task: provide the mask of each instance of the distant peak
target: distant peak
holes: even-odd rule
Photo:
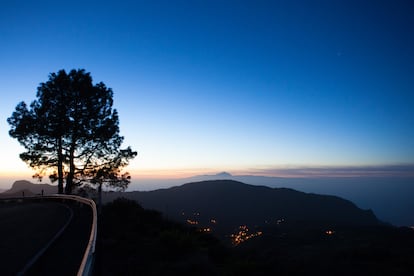
[[[234,176],[227,172],[222,172],[214,174],[208,174],[196,176],[195,176],[190,179],[197,181],[209,180],[226,179],[230,179]]]
[[[233,176],[229,173],[225,172],[222,172],[217,174],[214,176],[221,177],[229,177]]]

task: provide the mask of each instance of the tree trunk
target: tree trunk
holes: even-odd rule
[[[58,194],[63,194],[63,162],[62,145],[62,139],[60,136],[58,139]]]
[[[103,182],[99,183],[98,190],[98,215],[100,216],[102,213],[102,183]]]
[[[71,194],[73,189],[73,183],[75,172],[74,156],[75,148],[74,142],[71,146],[70,150],[69,163],[69,172],[66,181],[66,194]]]

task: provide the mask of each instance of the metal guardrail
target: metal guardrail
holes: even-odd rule
[[[77,274],[79,276],[86,276],[91,275],[92,271],[92,267],[94,262],[97,233],[97,210],[95,202],[93,200],[85,198],[79,196],[69,195],[48,195],[41,198],[51,198],[68,199],[83,203],[89,205],[92,209],[93,220],[92,223],[91,231],[87,247],[83,256],[82,261]]]

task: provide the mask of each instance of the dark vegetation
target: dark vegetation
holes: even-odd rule
[[[407,228],[396,228],[389,226],[376,226],[340,227],[332,229],[329,235],[326,230],[312,225],[294,224],[287,223],[282,226],[264,229],[264,235],[240,245],[235,252],[242,260],[248,260],[259,271],[264,275],[371,275],[412,275],[414,264],[412,260],[414,256],[414,230]]]
[[[121,198],[104,206],[101,220],[98,253],[98,260],[96,264],[96,275],[411,275],[414,268],[412,260],[414,256],[414,230],[407,228],[397,228],[385,225],[367,226],[343,226],[331,229],[327,229],[309,222],[292,222],[286,221],[282,224],[263,227],[263,235],[247,241],[237,246],[230,246],[210,234],[201,233],[195,229],[164,219],[160,212],[144,209],[134,201]]]
[[[121,198],[104,206],[100,225],[98,249],[99,254],[96,269],[97,275],[209,275],[217,273],[227,249],[213,236],[200,233],[194,228],[190,228],[177,223],[165,220],[159,212],[144,209],[134,201]]]

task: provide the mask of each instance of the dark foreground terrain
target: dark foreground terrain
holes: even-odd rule
[[[324,226],[307,223],[283,221],[254,231],[260,231],[262,234],[237,244],[230,242],[230,238],[220,240],[210,233],[202,233],[196,228],[192,228],[164,219],[159,212],[144,209],[134,201],[120,198],[106,205],[103,209],[99,234],[98,252],[95,270],[95,275],[412,275],[414,268],[414,231],[409,228],[397,228],[383,225],[343,227],[331,229]]]

